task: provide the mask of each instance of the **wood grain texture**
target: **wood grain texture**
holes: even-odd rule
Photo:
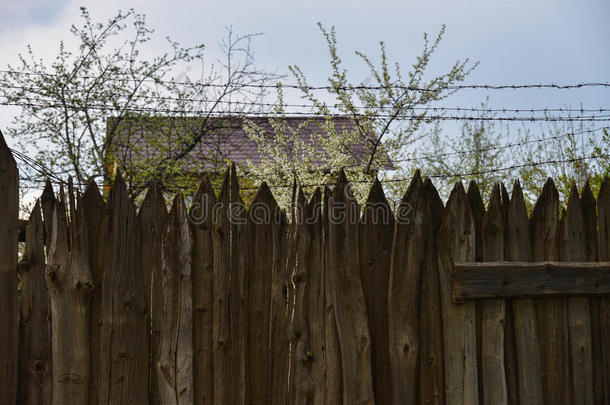
[[[544,298],[536,300],[538,327],[541,349],[541,360],[543,383],[543,393],[545,403],[561,403],[572,397],[567,315],[567,304],[564,298]],[[532,261],[557,261],[559,257],[558,239],[560,226],[559,217],[559,197],[553,181],[549,179],[545,184],[532,212],[530,220],[530,239],[532,246]]]
[[[610,293],[610,262],[587,263],[581,262],[555,262],[524,262],[456,263],[455,268],[453,289],[454,301],[460,303],[467,299],[482,298],[548,297],[574,295],[606,295]]]
[[[401,404],[415,404],[418,398],[419,384],[418,374],[420,362],[420,306],[422,269],[425,264],[425,247],[427,230],[422,225],[421,221],[415,222],[415,214],[423,219],[425,208],[424,185],[419,172],[417,171],[410,184],[397,209],[397,223],[393,245],[389,282],[388,305],[388,324],[391,380],[392,386],[392,403]]]
[[[588,297],[570,297],[568,301],[568,324],[570,348],[572,374],[573,404],[593,404],[593,378],[591,324],[590,303]],[[577,188],[573,184],[567,204],[567,210],[562,222],[563,227],[561,232],[562,238],[560,242],[560,256],[561,260],[584,261],[586,256],[584,219],[581,202]],[[610,291],[610,270],[609,268],[607,284]]]
[[[15,161],[2,133],[0,131],[0,382],[0,403],[13,404],[16,400],[17,391],[18,369],[17,361],[18,329],[17,279],[17,248],[19,228],[18,218],[19,212],[18,170]]]
[[[266,404],[270,402],[270,390],[271,384],[269,380],[270,332],[271,295],[274,257],[274,229],[281,224],[281,212],[267,185],[263,183],[260,187],[249,209],[248,216],[249,254],[248,317],[248,372],[250,388],[250,404]]]
[[[56,204],[53,217],[49,256],[45,275],[49,291],[51,312],[51,338],[53,371],[52,402],[55,405],[70,403],[87,403],[89,398],[90,366],[89,327],[89,293],[94,287],[88,261],[88,237],[81,210],[75,211],[74,195],[70,194],[70,221],[66,215],[65,206],[62,201]],[[63,188],[59,193],[63,194]]]
[[[231,353],[232,373],[232,403],[236,405],[244,405],[249,403],[248,352],[248,294],[249,286],[248,271],[249,263],[247,223],[245,204],[241,198],[239,184],[235,165],[231,165],[230,197],[230,232],[231,248],[230,263],[230,314],[231,318],[230,331],[234,349]]]
[[[317,188],[308,204],[301,190],[296,203],[300,213],[298,221],[298,228],[296,242],[296,260],[292,276],[292,281],[295,291],[294,311],[291,329],[291,366],[290,373],[291,377],[289,402],[296,404],[311,404],[323,402],[325,385],[324,378],[324,291],[321,283],[323,271],[319,258],[322,246],[318,239],[322,237],[321,196],[321,190]]]
[[[374,403],[371,361],[371,345],[366,308],[360,273],[358,246],[359,207],[349,188],[345,175],[341,170],[331,201],[331,220],[329,226],[330,266],[333,300],[340,348],[343,379],[343,404],[370,404]]]
[[[477,375],[476,309],[474,303],[468,303],[458,306],[453,303],[451,297],[451,282],[454,262],[474,261],[475,257],[475,226],[471,208],[462,184],[458,182],[453,189],[446,206],[438,237],[438,254],[444,340],[445,382],[446,404],[473,404],[479,402],[479,393]]]
[[[45,278],[44,229],[39,200],[32,209],[26,230],[26,245],[24,255],[19,265],[22,282],[20,313],[19,377],[18,383],[19,389],[17,401],[20,404],[37,404],[41,405],[48,401],[52,394],[51,338],[49,327],[50,313],[49,300]]]
[[[602,374],[601,379],[603,386],[603,403],[610,404],[610,298],[601,298],[599,305],[599,322],[600,328],[599,332],[600,345],[602,349],[601,353],[602,365],[601,370]],[[610,260],[610,183],[607,176],[603,182],[598,195],[597,207],[598,219],[599,260]]]
[[[482,259],[482,222],[484,215],[485,217],[486,209],[478,185],[474,180],[471,180],[468,185],[467,194],[471,208],[475,226],[475,261],[480,262]],[[483,303],[482,301],[475,301],[476,313],[476,330],[477,352],[477,364],[482,364],[482,348],[481,344],[482,338],[482,325]],[[483,398],[482,367],[478,367],[478,380],[479,398]]]
[[[432,184],[429,178],[424,181],[424,194],[426,202],[424,217],[421,225],[426,230],[425,263],[422,273],[421,296],[420,306],[421,310],[420,326],[421,354],[421,363],[419,379],[419,404],[445,404],[443,350],[442,318],[440,293],[439,289],[440,285],[438,271],[437,248],[437,237],[443,212],[443,205],[437,191]]]
[[[331,213],[330,204],[332,192],[328,186],[325,186],[323,197],[324,201],[323,230],[324,234],[323,241],[324,292],[325,303],[324,343],[325,359],[325,376],[326,374],[324,404],[331,405],[338,404],[343,402],[343,382],[341,364],[341,353],[335,313],[335,308],[333,298],[333,285],[331,281],[330,240],[330,232]]]
[[[99,373],[101,369],[101,337],[102,297],[101,288],[103,277],[104,242],[105,238],[104,232],[105,228],[104,223],[106,206],[95,182],[91,181],[87,186],[81,198],[88,238],[88,258],[90,271],[95,288],[90,293],[90,323],[89,327],[90,341],[90,370],[89,403],[97,404],[99,395]]]
[[[218,219],[215,224],[213,240],[214,254],[214,275],[213,330],[214,398],[215,403],[231,403],[232,376],[231,371],[232,361],[231,357],[232,343],[230,332],[231,317],[230,312],[230,293],[231,289],[230,278],[230,254],[230,226],[227,216],[229,211],[230,197],[230,173],[226,172],[219,199]]]
[[[167,229],[162,242],[161,279],[162,288],[160,320],[161,324],[159,343],[159,359],[154,365],[160,397],[160,403],[171,405],[193,404],[193,360],[192,273],[191,240],[186,208],[181,194],[177,194],[174,199],[168,219]]]
[[[150,285],[146,288],[150,290],[149,294],[150,298],[146,303],[149,308],[150,328],[149,336],[151,380],[150,399],[151,404],[158,405],[162,403],[159,384],[160,378],[156,374],[158,370],[156,366],[160,358],[160,340],[162,324],[162,303],[163,291],[161,261],[163,237],[166,233],[167,221],[167,211],[164,198],[157,183],[153,182],[146,194],[138,215],[138,221],[140,229],[141,259],[142,269],[150,275]]]
[[[600,305],[603,298],[590,296],[591,320],[592,352],[593,386],[593,403],[604,403],[603,356],[603,350],[601,338],[602,327],[600,313]],[[596,200],[588,181],[583,188],[581,195],[581,203],[583,214],[585,256],[584,261],[595,261],[599,260],[599,250],[597,226],[598,218],[597,219]]]
[[[380,182],[376,180],[370,190],[361,220],[359,236],[360,237],[359,248],[361,257],[360,268],[363,290],[367,306],[372,346],[372,352],[371,356],[375,397],[377,403],[390,403],[391,393],[390,364],[388,345],[388,302],[390,269],[392,248],[395,222],[393,213],[385,196]]]
[[[516,299],[512,301],[515,324],[515,341],[516,347],[519,402],[525,404],[543,404],[542,381],[540,359],[540,348],[534,300],[530,299]],[[524,198],[519,182],[515,181],[513,188],[508,210],[507,222],[508,226],[507,235],[508,242],[506,256],[506,260],[525,262],[530,261],[532,257],[529,230],[529,222]]]
[[[148,399],[149,371],[148,318],[147,292],[141,272],[141,250],[139,228],[134,202],[129,199],[127,188],[119,172],[109,194],[105,224],[105,241],[104,274],[102,290],[101,363],[99,390],[99,403],[145,403]]]
[[[292,225],[288,226],[288,221],[284,213],[282,213],[278,225],[272,228],[273,251],[271,273],[272,271],[270,313],[269,348],[269,375],[268,379],[272,382],[269,388],[270,392],[271,403],[286,404],[288,397],[289,341],[290,318],[291,314],[288,299],[288,290],[290,282],[288,251],[290,247],[289,239],[292,229]]]
[[[505,364],[505,342],[506,304],[504,300],[496,299],[483,302],[481,352],[482,350],[483,404],[508,404]],[[501,190],[499,184],[496,184],[493,189],[488,208],[482,223],[482,261],[504,260],[504,243],[505,223]]]
[[[192,266],[193,300],[193,389],[194,403],[202,405],[213,402],[213,347],[212,343],[213,329],[213,296],[214,262],[213,237],[214,223],[214,209],[217,201],[209,179],[206,175],[196,192],[189,210],[189,221],[192,238]]]

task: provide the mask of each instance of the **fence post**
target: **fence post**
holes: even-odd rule
[[[44,231],[40,206],[40,201],[37,201],[31,213],[26,231],[26,244],[24,256],[19,266],[22,279],[22,293],[20,313],[19,379],[18,404],[41,404],[46,402],[52,397],[51,340],[49,327],[50,309],[45,277]]]
[[[291,279],[294,286],[294,313],[291,326],[291,358],[289,403],[296,404],[321,403],[323,396],[324,385],[323,320],[324,293],[320,280],[323,270],[318,259],[321,253],[319,243],[315,243],[321,236],[321,191],[317,188],[309,203],[305,199],[302,190],[299,190],[297,205],[298,212],[296,225],[297,235],[295,250],[295,261]]]
[[[530,299],[514,299],[512,303],[514,312],[515,328],[515,336],[518,370],[519,402],[526,404],[544,404],[543,400],[540,358],[540,346],[534,301]],[[507,221],[508,229],[507,237],[508,241],[506,258],[510,261],[528,262],[532,259],[527,211],[522,191],[519,182],[515,181],[509,206]]]
[[[343,171],[340,171],[331,202],[331,220],[329,225],[330,267],[333,298],[340,347],[343,378],[343,402],[349,404],[374,404],[374,398],[372,377],[370,337],[366,307],[360,274],[360,270],[358,246],[359,208]]]
[[[155,374],[162,404],[174,405],[193,404],[193,346],[192,313],[192,268],[190,231],[183,196],[179,193],[175,196],[168,220],[167,229],[162,242],[162,295],[154,298],[161,301],[161,312],[157,315],[161,316],[160,353],[158,361],[155,365]]]
[[[105,204],[97,186],[92,180],[87,185],[82,197],[82,204],[85,215],[85,225],[87,229],[88,241],[88,258],[92,279],[95,287],[90,294],[90,357],[91,364],[89,402],[91,404],[97,404],[99,395],[99,376],[101,364],[100,359],[101,318],[102,305],[101,282],[103,278],[104,234],[104,222]]]
[[[443,205],[437,192],[428,178],[424,183],[417,171],[398,209],[395,237],[393,244],[388,300],[389,340],[393,404],[411,404],[420,402],[431,403],[444,403],[444,385],[442,323],[436,248],[438,231],[443,210]]]
[[[332,191],[328,186],[324,186],[323,203],[324,208],[323,219],[323,258],[322,256],[324,270],[323,277],[325,304],[324,340],[325,344],[325,370],[326,374],[325,397],[325,404],[334,405],[334,404],[343,403],[343,379],[341,367],[341,354],[333,298],[333,287],[331,282],[332,272],[330,261],[330,237],[329,233],[330,229],[331,215],[330,203],[332,196]]]
[[[266,183],[262,183],[257,192],[248,212],[248,251],[249,255],[248,276],[248,374],[250,390],[250,404],[264,404],[271,403],[271,396],[274,389],[275,384],[282,385],[285,390],[288,382],[285,378],[275,381],[271,378],[272,366],[276,359],[270,357],[281,353],[287,355],[281,348],[287,348],[287,340],[285,340],[286,345],[270,345],[273,331],[277,325],[271,324],[281,320],[274,317],[273,296],[274,284],[285,280],[275,280],[276,262],[281,255],[283,250],[280,242],[275,240],[285,223],[279,207]],[[289,330],[284,330],[286,337]]]
[[[594,297],[590,298],[591,308],[592,351],[593,370],[593,403],[604,403],[604,373],[603,352],[604,348],[602,342],[601,305],[603,297]],[[591,189],[589,182],[587,182],[582,191],[581,201],[584,221],[585,261],[598,261],[599,256],[598,233],[597,227],[598,219],[596,209],[596,200]]]
[[[474,219],[467,196],[461,183],[457,182],[453,189],[446,206],[441,227],[439,231],[438,242],[439,271],[441,291],[444,344],[445,376],[446,398],[447,404],[475,404],[479,402],[479,394],[477,376],[476,308],[474,301],[459,305],[452,303],[452,275],[454,262],[475,261],[475,230]]]
[[[194,403],[202,405],[213,403],[213,349],[212,342],[213,320],[213,289],[214,267],[213,233],[214,225],[214,210],[216,206],[216,200],[212,186],[207,175],[200,185],[198,190],[193,198],[188,219],[190,224],[192,237],[192,250],[193,312],[193,367]]]
[[[388,305],[389,283],[395,220],[393,213],[383,191],[381,183],[376,179],[370,190],[361,220],[360,239],[359,246],[361,258],[360,265],[360,271],[369,320],[371,339],[373,380],[376,403],[383,404],[390,403],[391,397],[390,359],[388,344],[389,340],[388,323]]]
[[[505,341],[506,303],[503,299],[485,300],[482,309],[482,339],[481,344],[482,352],[483,400],[483,404],[506,404],[508,400],[507,395],[506,377],[504,360],[505,354],[504,347]],[[502,261],[504,257],[504,249],[505,243],[504,238],[505,226],[502,197],[499,184],[496,184],[493,189],[488,208],[482,222],[482,261]]]
[[[544,402],[552,404],[561,403],[572,398],[570,366],[570,361],[568,347],[568,332],[566,300],[562,298],[545,298],[536,300],[538,324],[542,355],[541,359],[543,382],[543,388]],[[532,250],[532,261],[556,261],[559,257],[558,239],[559,233],[559,197],[553,181],[549,179],[545,184],[531,215],[530,223]]]
[[[109,195],[105,223],[104,276],[101,288],[102,295],[101,364],[99,391],[99,400],[101,404],[118,403],[146,403],[148,399],[149,361],[147,306],[146,299],[147,293],[144,285],[140,262],[141,249],[138,223],[134,203],[129,199],[127,189],[121,174],[118,173]]]
[[[162,405],[160,390],[158,383],[159,379],[156,374],[158,370],[157,366],[160,356],[160,340],[162,324],[161,319],[163,289],[161,264],[162,240],[166,233],[167,219],[167,211],[162,193],[158,184],[154,181],[147,191],[145,198],[138,214],[138,221],[140,229],[141,257],[142,270],[146,272],[149,284],[145,287],[150,291],[150,299],[147,303],[149,308],[150,324],[150,361],[151,377],[150,404],[155,405]]]
[[[89,398],[90,368],[89,329],[89,294],[94,287],[88,260],[88,239],[82,207],[76,208],[71,185],[69,195],[70,219],[66,219],[65,198],[55,204],[48,262],[46,270],[46,278],[50,296],[53,378],[53,405],[70,403],[87,403]],[[59,192],[63,195],[63,186]]]
[[[17,368],[18,336],[17,275],[18,214],[19,210],[18,195],[18,172],[16,163],[0,131],[0,382],[0,403],[7,404],[14,404],[16,400],[18,366]]]
[[[610,297],[604,297],[600,299],[599,308],[600,339],[602,368],[602,372],[601,379],[603,383],[602,392],[606,405],[610,403]],[[598,195],[597,207],[598,217],[598,232],[599,254],[599,260],[606,261],[610,261],[610,181],[607,176],[603,182]]]
[[[417,374],[420,353],[419,306],[421,291],[421,273],[423,261],[425,239],[426,235],[421,224],[416,224],[413,217],[415,213],[422,215],[425,202],[422,179],[418,170],[414,176],[398,207],[396,218],[397,222],[393,245],[389,282],[388,305],[388,325],[392,399],[394,404],[414,404],[417,398],[418,384]]]
[[[589,297],[569,297],[568,302],[568,326],[572,369],[573,403],[578,404],[593,404],[593,379],[591,333],[591,319]],[[566,212],[562,222],[561,259],[565,261],[585,261],[584,219],[581,202],[577,188],[573,185],[570,191]]]

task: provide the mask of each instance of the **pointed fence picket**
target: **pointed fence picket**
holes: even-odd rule
[[[379,181],[374,182],[365,205],[359,207],[342,172],[333,188],[316,189],[309,200],[296,188],[294,212],[288,215],[278,206],[269,187],[263,183],[249,207],[242,202],[235,168],[229,170],[218,197],[206,178],[187,207],[181,194],[175,197],[170,211],[159,185],[152,184],[138,212],[120,176],[104,199],[94,184],[89,184],[82,195],[62,188],[56,198],[49,183],[28,219],[24,257],[17,267],[16,186],[9,159],[0,172],[0,271],[0,403],[16,403],[289,404],[349,404],[608,403],[610,359],[610,183],[605,181],[596,200],[588,184],[580,194],[573,188],[565,212],[560,216],[559,196],[551,180],[546,183],[529,219],[519,182],[514,184],[511,198],[503,185],[496,185],[486,209],[475,183],[467,191],[457,182],[445,207],[431,181],[416,173],[394,215]],[[22,274],[21,305],[17,308],[16,271]],[[550,285],[530,285],[545,279]]]

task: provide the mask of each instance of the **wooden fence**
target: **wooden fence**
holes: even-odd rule
[[[610,261],[610,182],[605,182],[596,201],[589,187],[573,191],[562,215],[557,190],[549,179],[529,218],[519,183],[515,183],[510,197],[502,184],[495,187],[486,210],[475,183],[466,190],[458,182],[445,206],[431,182],[415,175],[394,215],[378,181],[372,187],[366,205],[359,208],[342,173],[333,189],[317,190],[308,202],[299,192],[294,213],[280,211],[269,189],[263,184],[248,210],[243,209],[235,170],[228,173],[218,198],[206,179],[188,208],[180,195],[176,196],[168,213],[159,188],[152,186],[138,212],[119,176],[105,202],[95,185],[89,185],[81,196],[70,187],[55,196],[49,184],[33,209],[26,231],[25,254],[17,266],[17,171],[5,144],[0,143],[0,402],[4,404],[391,404],[601,404],[610,402],[610,266],[599,261]],[[18,304],[16,267],[23,280]]]

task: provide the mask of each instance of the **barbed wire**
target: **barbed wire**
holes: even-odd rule
[[[440,112],[445,111],[468,112],[495,113],[507,113],[524,114],[563,112],[569,113],[573,112],[586,113],[584,112],[599,113],[610,112],[610,108],[601,107],[597,108],[579,108],[557,107],[552,108],[546,107],[514,108],[500,107],[502,108],[488,108],[466,107],[454,106],[456,107],[421,107],[416,106],[408,108],[409,110],[420,111],[429,111]],[[272,108],[277,107],[299,108],[306,109],[316,109],[317,105],[309,104],[287,103],[276,103],[252,101],[226,100],[220,100],[212,98],[199,98],[179,97],[148,95],[141,94],[141,95],[130,96],[132,100],[142,100],[147,101],[151,100],[185,102],[216,103],[229,106],[234,105]],[[5,87],[29,91],[37,91],[32,87],[9,85],[2,85]],[[46,99],[38,97],[27,97],[28,99],[43,102],[53,102],[53,99]],[[372,109],[371,107],[355,105],[349,109],[362,110]],[[393,110],[394,106],[379,106],[374,109],[385,110]],[[325,107],[329,108],[347,110],[338,104],[334,104]],[[83,104],[82,108],[86,108],[90,104]],[[4,95],[1,97],[10,98]]]
[[[398,114],[394,114],[368,113],[366,114],[354,114],[352,118],[389,118],[399,121],[417,120],[430,121],[508,121],[531,122],[599,122],[610,121],[610,114],[566,116],[539,116],[521,117],[517,116],[509,117],[493,117],[457,115]],[[207,116],[212,117],[226,117],[237,113],[233,111],[223,111],[197,110],[145,107],[122,107],[107,105],[88,105],[86,109],[93,109],[102,111],[117,110],[124,112],[178,114],[183,114],[195,117]],[[284,118],[297,117],[322,118],[320,114],[311,112],[293,111],[278,113],[263,111],[248,111],[245,116],[262,116],[270,118]],[[85,110],[83,106],[73,104],[51,103],[46,104],[21,102],[0,101],[0,105],[39,108],[66,108],[76,110]]]
[[[391,159],[391,163],[399,163],[425,160],[432,161],[452,156],[476,154],[522,146],[537,143],[565,138],[569,136],[583,135],[588,133],[590,134],[604,130],[610,130],[610,127],[606,126],[592,129],[571,132],[542,138],[532,139],[527,139],[522,141],[500,145],[496,145],[482,148],[455,151],[438,154],[416,156],[400,159]],[[356,167],[362,165],[359,163],[343,167]]]
[[[554,159],[543,161],[537,161],[483,170],[460,173],[444,174],[424,174],[424,177],[449,179],[460,178],[465,178],[529,167],[534,167],[553,164],[574,163],[592,159],[606,159],[610,158],[610,154],[591,154],[593,155],[562,159]],[[31,158],[26,159],[18,158],[43,176],[52,177],[49,181],[53,184],[61,184],[66,185],[69,184],[39,163],[35,164],[31,163]],[[325,183],[317,183],[299,184],[300,187],[307,188],[326,186],[332,186],[336,183],[329,182]],[[382,183],[388,183],[409,182],[411,178],[391,178],[378,180]],[[269,186],[273,188],[283,188],[294,187],[294,184],[274,184],[270,183]],[[368,180],[351,180],[350,183],[372,183],[373,179]],[[241,190],[256,190],[260,187],[240,187]],[[46,183],[46,180],[26,179],[30,182]],[[73,182],[73,185],[86,186],[86,183]],[[17,151],[18,156],[25,156]],[[260,176],[255,176],[261,179],[265,179]],[[16,152],[12,148],[11,152]],[[221,187],[215,187],[216,190]],[[348,167],[349,166],[345,166],[341,169]],[[96,183],[99,188],[101,186]]]
[[[446,86],[445,89],[452,90],[477,89],[499,90],[538,89],[554,89],[558,90],[577,89],[588,87],[601,87],[606,88],[610,87],[610,82],[581,82],[574,84],[540,83],[536,84],[506,84],[502,85],[486,84],[452,85]],[[438,90],[427,88],[406,86],[393,84],[389,86],[369,86],[365,85],[345,86],[336,86],[320,85],[316,86],[292,84],[238,84],[233,85],[237,88],[275,88],[279,87],[286,88],[317,91],[315,90],[378,90],[399,89],[407,91],[426,92],[432,92]],[[150,79],[148,82],[159,84],[166,84],[196,87],[212,87],[225,88],[231,84],[213,83],[205,83],[189,81],[159,80]],[[52,77],[56,77],[60,78],[64,77],[63,75],[48,73],[16,71],[12,70],[0,70],[1,74]],[[131,75],[123,75],[119,73],[112,73],[108,76],[115,76],[119,77],[124,76],[123,80],[128,81],[143,81]],[[98,76],[77,76],[73,78],[86,80],[93,79],[98,79]]]

